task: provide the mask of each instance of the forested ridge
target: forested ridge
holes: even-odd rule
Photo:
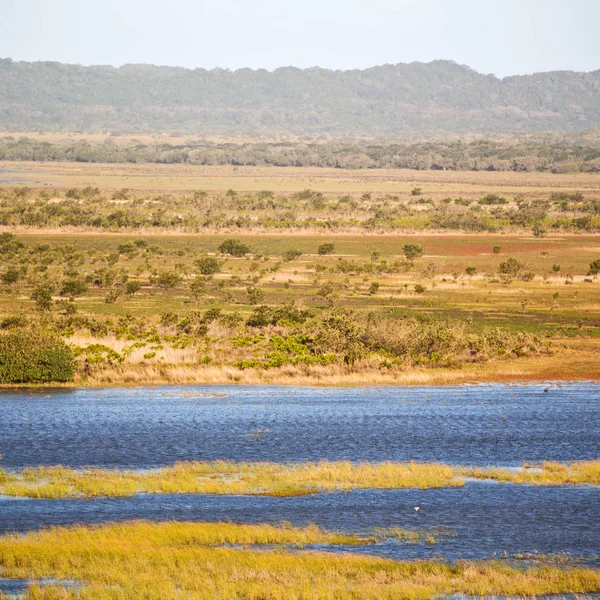
[[[265,70],[188,69],[148,65],[102,66],[87,67],[50,62],[18,62],[0,58],[0,131],[157,132],[192,134],[225,134],[268,135],[272,134],[389,135],[417,132],[454,132],[573,131],[600,126],[600,70],[588,73],[560,71],[502,78],[483,74],[450,61],[386,65],[361,70],[335,71],[319,68],[302,69],[287,67],[270,72]]]

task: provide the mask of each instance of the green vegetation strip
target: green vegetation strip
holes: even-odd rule
[[[237,525],[229,523],[165,523],[129,522],[90,527],[57,528],[21,535],[11,535],[0,538],[0,568],[4,577],[78,581],[83,585],[75,590],[58,586],[30,587],[26,597],[38,599],[154,599],[169,600],[183,597],[196,600],[235,598],[282,600],[297,599],[378,599],[404,598],[423,599],[455,594],[474,596],[538,596],[552,594],[600,592],[600,570],[547,563],[518,569],[501,562],[463,562],[452,565],[433,562],[400,562],[361,555],[294,550],[311,544],[356,545],[368,543],[373,540],[326,531],[313,526],[298,528],[287,525]]]
[[[95,497],[102,496],[123,497],[141,493],[164,494],[235,494],[281,496],[292,496],[357,489],[385,489],[457,487],[464,485],[465,478],[471,478],[519,484],[546,485],[600,485],[600,460],[581,462],[565,463],[545,462],[538,466],[526,466],[517,470],[494,468],[459,467],[433,463],[353,463],[344,461],[332,462],[285,464],[263,462],[241,463],[220,461],[210,462],[181,462],[159,470],[139,471],[93,469],[75,470],[60,466],[28,468],[21,471],[0,470],[0,495],[37,498]]]

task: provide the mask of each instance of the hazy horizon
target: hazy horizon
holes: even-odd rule
[[[493,74],[500,78],[550,71],[590,72],[600,69],[600,37],[595,33],[600,18],[600,3],[594,0],[512,0],[481,2],[477,0],[307,0],[301,4],[287,4],[271,0],[258,0],[251,4],[238,0],[207,1],[175,0],[169,4],[169,11],[159,0],[90,0],[84,3],[73,0],[2,0],[3,18],[0,22],[0,56],[19,61],[46,61],[93,66],[99,65],[150,64],[173,67],[236,70],[243,68],[272,70],[289,66],[303,69],[315,67],[332,70],[357,70],[389,64],[450,60],[484,74]]]
[[[108,67],[118,69],[129,66],[150,66],[160,68],[169,68],[182,69],[191,71],[199,69],[210,71],[222,70],[232,72],[247,70],[258,71],[266,71],[270,73],[280,70],[291,69],[306,70],[317,69],[335,72],[363,71],[387,66],[408,65],[425,65],[440,62],[453,63],[461,67],[465,67],[483,75],[491,76],[501,79],[552,72],[592,73],[600,70],[600,66],[594,69],[577,71],[573,69],[556,69],[549,71],[537,71],[530,73],[520,73],[508,74],[500,77],[492,73],[483,73],[467,64],[462,64],[450,59],[434,59],[430,61],[418,61],[376,64],[360,68],[342,68],[338,69],[313,65],[305,67],[300,67],[293,65],[283,65],[271,68],[242,66],[234,68],[224,67],[188,67],[177,65],[153,63],[124,63],[119,65],[94,63],[89,64],[47,60],[43,59],[37,60],[19,60],[9,56],[0,56],[0,60],[9,60],[13,62],[34,63],[55,63],[74,66],[80,66],[85,68]]]

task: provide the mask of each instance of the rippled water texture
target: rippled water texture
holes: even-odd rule
[[[4,468],[62,464],[76,467],[88,465],[141,468],[154,467],[180,460],[211,459],[298,461],[327,459],[416,461],[437,461],[456,464],[517,466],[525,460],[560,460],[591,459],[600,456],[600,384],[574,384],[561,386],[534,385],[520,386],[486,385],[456,387],[390,388],[353,388],[199,387],[40,391],[22,393],[11,391],[0,394],[0,451]]]
[[[197,387],[18,392],[0,394],[0,451],[5,469],[41,464],[92,465],[126,468],[152,468],[179,460],[212,459],[295,461],[327,459],[418,461],[436,461],[459,464],[516,466],[527,460],[553,459],[565,461],[600,457],[600,385],[583,384],[509,386],[497,385],[433,388],[357,388]],[[43,500],[0,498],[0,533],[32,530],[47,526],[135,519],[212,521],[316,523],[326,528],[368,533],[376,527],[398,527],[442,532],[442,539],[434,545],[390,541],[350,550],[399,558],[440,557],[450,560],[536,552],[546,554],[566,552],[600,566],[600,490],[596,487],[534,487],[470,481],[464,488],[421,490],[367,490],[289,498],[182,495],[140,495],[129,498],[98,498],[91,500]]]

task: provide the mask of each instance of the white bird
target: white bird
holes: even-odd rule
[[[414,508],[415,512],[417,512],[421,509],[419,508],[421,507],[417,506],[415,507]]]

